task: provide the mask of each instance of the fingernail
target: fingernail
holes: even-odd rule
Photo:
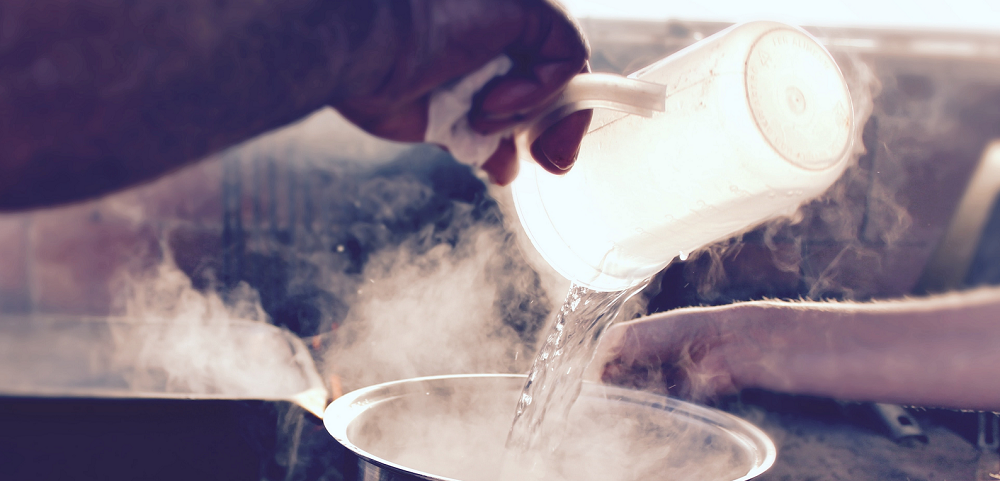
[[[550,163],[551,163],[559,169],[563,171],[568,171],[574,164],[577,159],[579,152],[579,147],[575,150],[571,156],[567,157],[554,156],[545,151],[544,147],[542,149]]]

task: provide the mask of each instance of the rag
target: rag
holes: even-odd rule
[[[460,162],[477,168],[482,166],[496,150],[501,140],[512,135],[508,130],[489,134],[481,134],[471,129],[468,119],[468,114],[471,109],[474,96],[493,78],[506,74],[512,66],[512,60],[504,54],[495,58],[477,70],[446,86],[438,88],[430,96],[427,129],[425,133],[425,141],[443,146]]]

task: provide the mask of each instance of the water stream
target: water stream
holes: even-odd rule
[[[626,290],[615,292],[599,292],[574,284],[570,288],[565,301],[545,342],[533,361],[524,389],[518,402],[514,419],[506,444],[507,450],[501,479],[533,479],[532,473],[543,473],[546,454],[552,452],[559,444],[572,406],[580,394],[585,370],[593,358],[601,336],[616,318],[626,301],[645,287],[646,282]]]

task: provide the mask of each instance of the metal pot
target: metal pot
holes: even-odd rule
[[[364,388],[342,396],[327,408],[323,422],[336,440],[359,456],[358,481],[460,480],[471,481],[496,479],[503,463],[505,439],[525,377],[518,375],[482,375],[428,377],[392,382]],[[541,473],[544,479],[582,481],[592,479],[746,480],[758,476],[772,465],[777,454],[773,443],[760,429],[728,413],[649,393],[587,383],[571,414],[567,434]]]
[[[305,344],[293,334],[267,323],[227,319],[210,322],[150,322],[139,319],[69,316],[0,316],[0,397],[106,399],[258,400],[292,402],[319,417],[329,398],[326,387]],[[194,355],[202,356],[200,362],[182,362]],[[178,344],[182,350],[171,349]]]

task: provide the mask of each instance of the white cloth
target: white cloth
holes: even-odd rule
[[[427,128],[424,141],[445,146],[458,161],[479,168],[494,152],[503,138],[509,135],[509,132],[500,132],[488,135],[479,134],[470,128],[468,118],[474,95],[492,79],[508,72],[512,66],[512,62],[505,54],[495,58],[476,71],[465,76],[454,83],[437,89],[430,96]]]

